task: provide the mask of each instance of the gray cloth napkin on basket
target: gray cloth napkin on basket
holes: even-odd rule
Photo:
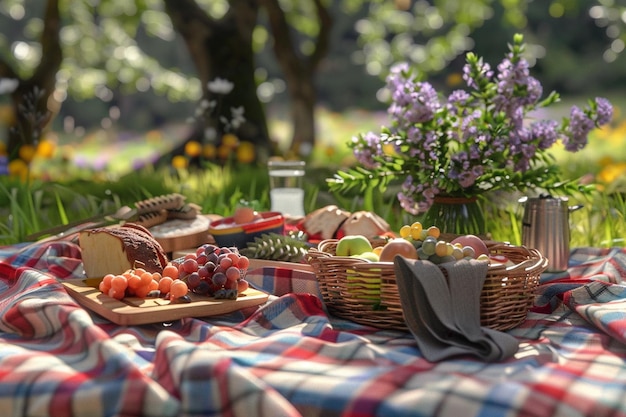
[[[471,355],[488,362],[501,361],[514,355],[518,349],[519,341],[509,334],[481,326],[480,319],[480,296],[487,272],[488,263],[483,261],[463,260],[436,265],[429,261],[410,260],[397,255],[393,263],[401,302],[407,325],[414,336],[422,353],[427,360],[434,362],[461,355]],[[440,268],[445,268],[448,277],[448,281]]]

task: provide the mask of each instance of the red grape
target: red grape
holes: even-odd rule
[[[208,278],[212,276],[213,272],[213,268],[208,267],[205,265],[204,265],[200,267],[199,268],[197,272],[199,274],[200,278]]]
[[[198,272],[192,272],[187,278],[187,282],[188,286],[192,289],[197,287],[199,284],[201,280],[201,278]]]
[[[232,259],[228,256],[224,256],[219,259],[219,265],[225,270],[231,266],[233,265],[233,263]]]
[[[238,287],[238,283],[235,279],[235,281],[231,280],[227,280],[224,284],[224,289],[229,290],[236,290]]]
[[[225,285],[228,279],[225,273],[219,272],[213,274],[212,281],[215,285],[220,286]]]
[[[195,272],[198,270],[198,263],[196,259],[188,258],[186,259],[185,259],[182,265],[184,271],[188,273]]]
[[[237,281],[238,287],[238,293],[240,294],[247,290],[249,287],[249,283],[245,279],[241,279]]]
[[[225,272],[226,277],[230,280],[237,280],[242,277],[241,276],[241,271],[237,268],[238,267],[232,266],[228,268],[227,268]]]
[[[249,258],[243,255],[241,255],[239,259],[238,264],[237,266],[241,269],[245,269],[244,270],[248,268],[250,263]]]
[[[216,265],[219,259],[219,255],[216,253],[209,253],[211,254],[207,254],[207,264],[208,262],[212,262]]]
[[[201,254],[197,256],[196,260],[198,264],[199,265],[203,265],[207,263],[208,258],[206,254]]]

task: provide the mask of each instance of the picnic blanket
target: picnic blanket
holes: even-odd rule
[[[568,272],[543,276],[535,309],[524,324],[508,332],[521,342],[516,356],[504,361],[488,363],[469,356],[432,363],[424,359],[410,333],[376,329],[327,315],[313,273],[280,268],[260,268],[249,272],[247,278],[255,286],[273,294],[265,305],[217,317],[184,319],[175,322],[136,326],[118,326],[79,306],[60,285],[60,280],[84,277],[79,248],[70,240],[39,245],[16,245],[0,249],[0,416],[266,416],[626,416],[626,249],[573,248]]]

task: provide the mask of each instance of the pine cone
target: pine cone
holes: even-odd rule
[[[240,250],[240,253],[250,258],[290,262],[298,263],[302,261],[308,252],[309,246],[306,242],[306,235],[301,232],[294,236],[290,236],[274,233],[263,234],[259,237],[256,237],[253,242],[248,242],[247,247]]]

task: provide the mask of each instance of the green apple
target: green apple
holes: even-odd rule
[[[379,256],[375,252],[369,251],[367,251],[360,254],[350,256],[356,258],[371,262],[378,262],[379,260]]]
[[[361,254],[365,252],[370,252],[373,250],[372,246],[370,242],[365,236],[361,235],[346,235],[337,242],[336,253],[337,256],[346,256],[357,255]]]
[[[380,302],[380,290],[381,282],[380,273],[370,274],[364,272],[358,273],[352,269],[346,269],[346,285],[351,297],[361,300],[367,304],[375,304]]]

